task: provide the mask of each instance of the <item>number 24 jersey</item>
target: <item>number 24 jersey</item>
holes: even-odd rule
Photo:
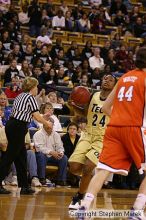
[[[87,124],[86,131],[90,134],[94,135],[98,135],[99,136],[99,140],[101,139],[102,142],[105,131],[105,128],[109,120],[108,116],[107,116],[102,112],[102,108],[104,101],[100,99],[100,92],[95,92],[97,93],[94,93],[91,99],[88,110],[87,117]]]

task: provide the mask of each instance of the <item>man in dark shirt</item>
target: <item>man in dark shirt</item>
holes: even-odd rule
[[[127,15],[127,9],[125,5],[125,4],[122,3],[122,0],[114,0],[111,4],[110,11],[110,15],[116,14],[118,10],[119,12],[119,10],[122,11],[123,14],[126,15]]]
[[[40,34],[41,20],[41,11],[40,7],[38,3],[38,0],[33,0],[31,5],[29,6],[28,11],[28,17],[30,17],[30,22],[29,20],[30,28],[30,35],[33,36],[38,36]]]

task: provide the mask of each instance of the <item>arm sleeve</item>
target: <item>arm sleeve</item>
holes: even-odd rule
[[[56,132],[54,132],[54,137],[56,149],[56,151],[60,152],[64,152],[63,142],[62,141],[60,135]]]
[[[36,99],[32,96],[30,96],[29,100],[30,106],[32,113],[35,112],[39,111],[39,109]]]

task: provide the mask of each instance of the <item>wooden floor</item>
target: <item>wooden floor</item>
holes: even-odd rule
[[[0,220],[66,220],[71,219],[68,214],[68,206],[71,200],[71,198],[77,190],[72,188],[48,188],[44,187],[36,189],[36,194],[32,196],[25,195],[20,197],[20,193],[18,192],[17,188],[13,187],[6,187],[12,191],[12,194],[8,195],[0,195]],[[111,189],[113,190],[102,190],[99,194],[97,199],[96,208],[117,209],[130,209],[133,203],[137,193],[137,191],[123,190],[117,190]],[[122,218],[115,218],[118,219],[124,219]],[[101,219],[100,217],[95,219]]]

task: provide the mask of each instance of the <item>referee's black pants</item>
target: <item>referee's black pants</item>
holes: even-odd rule
[[[5,127],[5,130],[8,142],[7,149],[0,163],[0,185],[7,175],[9,170],[12,163],[13,161],[16,167],[18,182],[18,187],[28,187],[27,170],[27,153],[25,145],[25,136],[27,132],[27,123],[13,118],[10,118]]]

